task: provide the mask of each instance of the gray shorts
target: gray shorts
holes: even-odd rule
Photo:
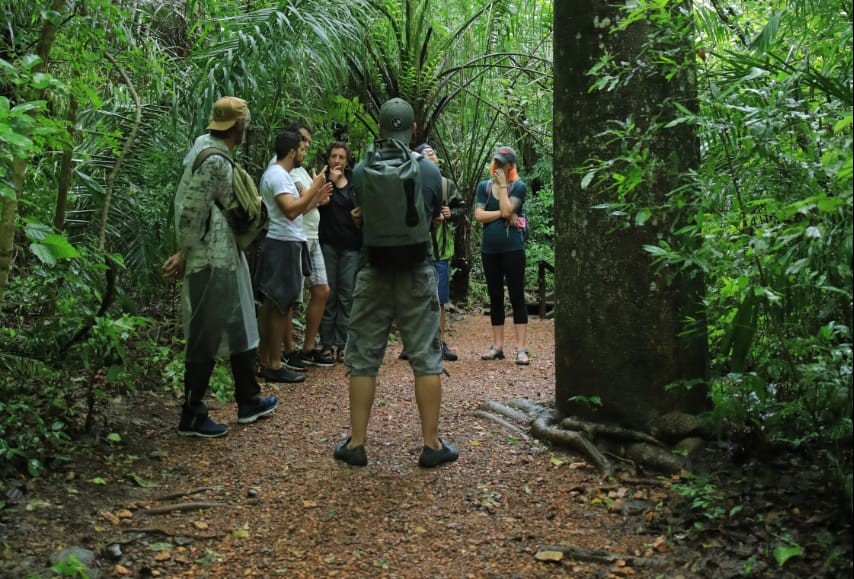
[[[380,271],[366,264],[358,273],[356,279],[344,363],[349,367],[351,376],[376,376],[384,356],[392,324],[396,323],[405,347],[415,376],[438,375],[442,370],[442,356],[439,329],[439,303],[437,291],[437,277],[433,263],[425,263],[408,272]]]
[[[296,304],[302,291],[302,284],[303,276],[301,259],[303,242],[295,241],[282,241],[269,238],[265,238],[261,244],[255,279],[255,287],[257,292],[273,302],[281,313],[285,313]]]

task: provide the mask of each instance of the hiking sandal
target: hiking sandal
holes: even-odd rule
[[[529,354],[527,349],[520,349],[516,351],[516,356],[515,363],[518,365],[529,365],[530,361],[529,358]]]
[[[504,354],[503,349],[499,349],[492,345],[487,353],[481,355],[481,360],[501,360],[505,358]]]
[[[335,353],[335,348],[331,346],[323,346],[320,350],[320,356],[326,359],[330,359],[334,361],[336,360]]]

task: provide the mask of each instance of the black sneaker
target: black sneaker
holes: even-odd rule
[[[351,439],[350,436],[336,447],[333,454],[334,458],[355,466],[364,466],[368,464],[368,462],[364,445],[360,445],[353,448],[348,448],[348,445]]]
[[[458,361],[458,355],[453,351],[449,349],[446,343],[443,341],[441,342],[442,354],[443,360],[448,361]]]
[[[226,426],[215,422],[208,417],[193,417],[187,418],[182,415],[178,428],[178,434],[182,436],[193,436],[205,438],[218,438],[226,435],[228,431]]]
[[[294,372],[284,367],[276,369],[263,368],[258,372],[258,376],[264,380],[269,382],[286,383],[300,383],[305,381],[305,375],[303,374]]]
[[[330,356],[324,356],[323,352],[319,349],[315,349],[308,352],[301,352],[300,357],[302,362],[305,366],[328,367],[332,367],[335,363],[335,359]]]
[[[287,355],[282,357],[282,364],[289,369],[298,372],[306,372],[306,367],[302,360],[301,352],[299,350],[295,350]]]
[[[273,412],[277,406],[279,400],[274,396],[262,398],[252,405],[238,406],[238,422],[242,424],[248,424],[254,422],[259,418],[266,416]]]
[[[446,445],[440,438],[441,449],[437,450],[425,445],[422,450],[419,460],[419,465],[426,468],[431,468],[447,462],[451,462],[457,460],[459,454],[455,445],[451,444]]]

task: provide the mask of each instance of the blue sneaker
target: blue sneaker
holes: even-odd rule
[[[227,426],[215,422],[206,416],[202,417],[195,416],[189,417],[182,415],[178,428],[179,435],[184,436],[193,436],[205,438],[218,438],[226,435],[228,431]]]
[[[255,422],[257,419],[268,415],[274,411],[278,404],[278,400],[276,396],[271,396],[259,399],[256,403],[249,405],[238,406],[238,422],[241,424],[247,424]]]

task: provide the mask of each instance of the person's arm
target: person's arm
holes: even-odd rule
[[[517,197],[515,202],[511,200],[509,193],[509,186],[506,175],[503,169],[495,169],[493,190],[499,202],[500,216],[505,219],[510,219],[521,205],[521,201]]]
[[[485,210],[486,202],[490,193],[487,192],[487,187],[486,183],[481,183],[478,187],[476,195],[476,200],[474,216],[476,221],[484,225],[502,218],[501,211],[499,210]]]
[[[281,211],[289,220],[293,220],[304,213],[315,207],[321,202],[328,199],[332,189],[332,183],[327,183],[324,175],[326,169],[324,166],[324,171],[319,174],[314,175],[310,186],[301,194],[294,195],[296,188],[293,192],[287,191],[278,192],[274,200]]]
[[[162,267],[162,278],[167,279],[181,279],[184,274],[185,264],[188,251],[199,242],[206,232],[208,221],[216,196],[225,194],[224,183],[230,183],[232,167],[228,160],[220,155],[210,155],[193,174],[187,187],[187,191],[177,219],[176,238],[177,251],[169,257]]]

